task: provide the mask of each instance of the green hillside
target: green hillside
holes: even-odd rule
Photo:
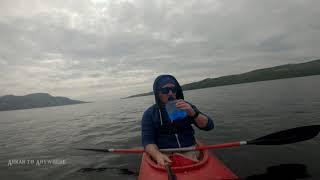
[[[317,75],[320,75],[320,59],[304,63],[294,64],[289,64],[256,70],[240,74],[231,75],[214,78],[207,78],[200,81],[182,85],[182,90],[191,90],[212,87],[221,86],[234,84],[247,83],[261,81],[280,79],[297,77]],[[128,98],[143,96],[151,95],[154,93],[152,92],[147,93],[139,94],[127,97]]]
[[[86,103],[86,102],[75,100],[70,99],[65,97],[54,97],[47,93],[33,93],[35,94],[24,95],[26,96],[21,96],[7,95],[0,97],[0,111],[16,110],[21,109],[27,109],[45,107],[56,106],[69,105],[73,104]]]

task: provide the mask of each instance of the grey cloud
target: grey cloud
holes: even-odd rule
[[[320,42],[319,2],[314,0],[266,1],[245,0],[233,1],[229,0],[187,1],[157,1],[143,0],[118,2],[112,1],[99,1],[99,3],[87,0],[79,1],[2,1],[0,8],[0,32],[1,36],[0,47],[0,73],[3,78],[0,82],[1,86],[12,87],[5,89],[1,89],[0,94],[5,94],[11,92],[28,92],[31,88],[41,84],[38,90],[53,92],[63,95],[73,95],[93,94],[106,92],[112,87],[118,94],[136,94],[129,91],[145,92],[151,85],[154,78],[161,73],[170,73],[175,75],[184,83],[208,77],[216,77],[224,75],[239,73],[259,68],[282,64],[307,61],[320,56],[318,49]],[[73,86],[78,91],[71,91]]]

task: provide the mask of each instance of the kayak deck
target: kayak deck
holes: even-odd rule
[[[218,159],[212,154],[207,151],[209,150],[202,150],[202,160],[195,164],[186,166],[178,167],[171,167],[176,176],[178,180],[236,180],[240,179]],[[166,170],[162,167],[156,164],[150,157],[150,156],[145,153],[143,153],[138,180],[167,180],[168,176]]]

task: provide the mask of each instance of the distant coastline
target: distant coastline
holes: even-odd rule
[[[28,109],[46,107],[59,106],[77,104],[85,103],[89,103],[90,102],[86,102],[77,100],[73,100],[66,97],[54,97],[47,93],[33,93],[35,94],[30,94],[23,96],[6,95],[0,97],[0,111],[7,111],[11,110]]]
[[[231,75],[214,78],[207,78],[200,81],[182,85],[182,89],[186,91],[189,90],[201,89],[204,88],[222,86],[236,84],[246,83],[262,81],[281,79],[299,77],[316,75],[320,75],[320,59],[298,64],[289,64],[283,65],[267,68],[259,69],[240,74]],[[153,92],[148,92],[144,93],[129,96],[122,99],[153,95]]]

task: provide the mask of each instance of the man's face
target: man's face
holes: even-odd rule
[[[162,103],[164,104],[168,102],[168,99],[170,96],[174,98],[175,100],[176,98],[176,92],[174,92],[170,89],[170,88],[175,88],[175,85],[171,83],[168,83],[161,87],[162,88],[167,88],[171,90],[168,91],[168,93],[164,92],[163,93],[160,89],[159,93],[159,97],[161,102]]]

